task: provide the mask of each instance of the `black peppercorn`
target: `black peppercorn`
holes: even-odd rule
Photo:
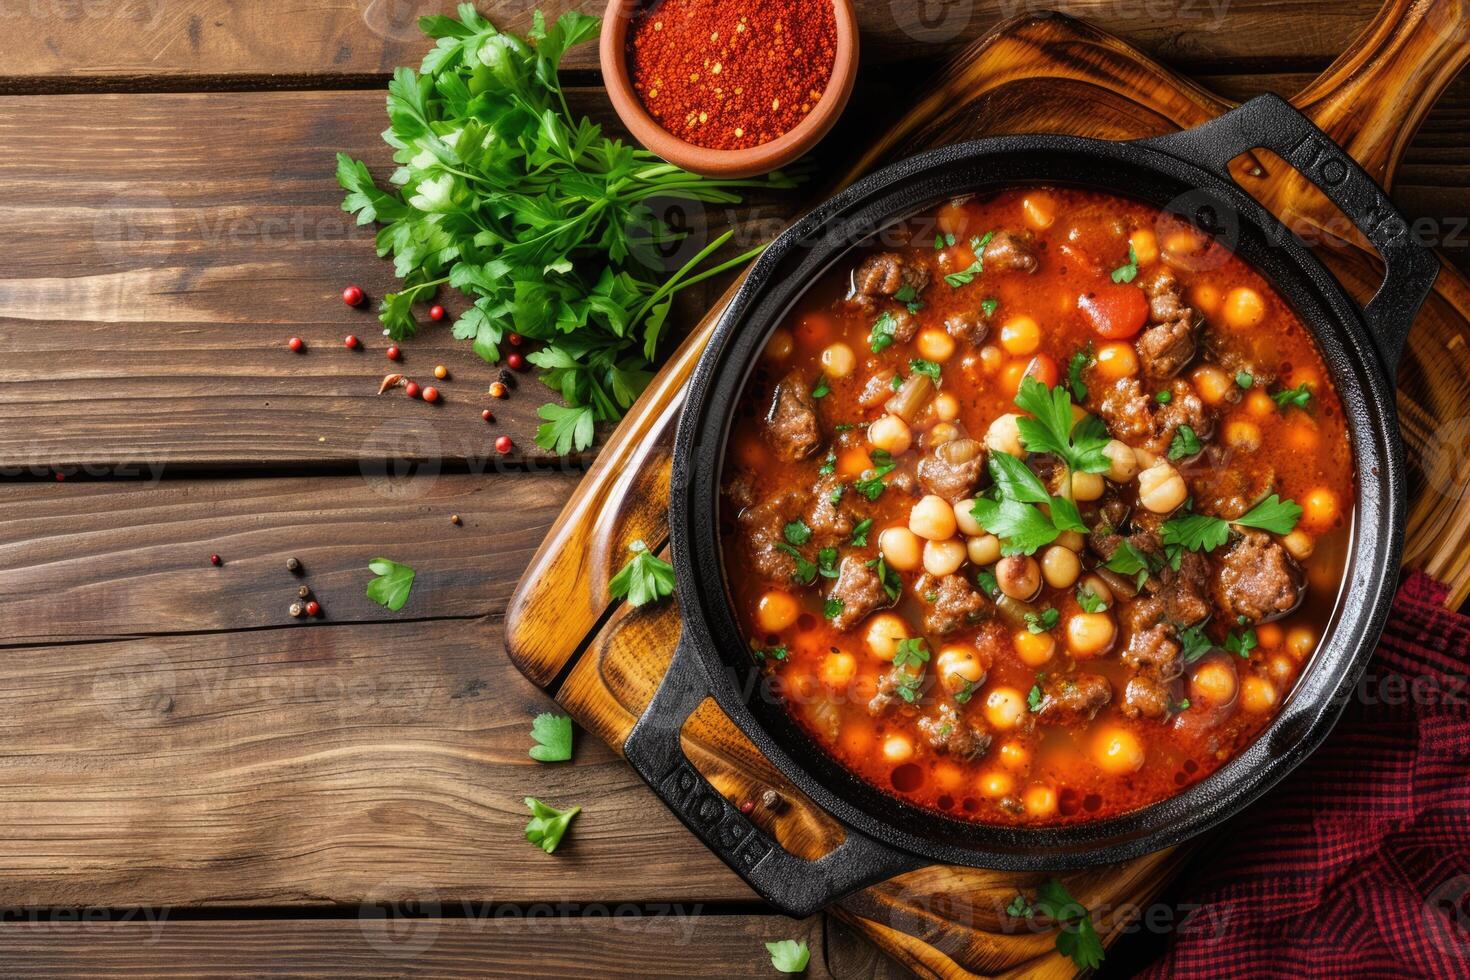
[[[301,569],[301,563],[296,557],[291,557],[287,559],[286,564],[288,571],[294,574],[300,573]]]
[[[307,586],[303,585],[298,590],[298,596],[303,599],[309,598],[311,594],[311,589]]]

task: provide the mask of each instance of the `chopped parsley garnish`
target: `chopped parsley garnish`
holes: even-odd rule
[[[959,688],[952,693],[953,700],[962,705],[968,703],[977,688],[977,683],[961,676]]]
[[[834,433],[839,434],[855,429],[856,425],[852,423],[839,423],[834,426]]]
[[[1202,450],[1201,443],[1192,427],[1188,425],[1180,424],[1172,437],[1167,453],[1169,459],[1177,460],[1196,455]]]
[[[1005,914],[1011,917],[1030,919],[1034,913],[1031,903],[1023,894],[1017,893],[1005,908]]]
[[[1088,347],[1073,354],[1069,362],[1068,373],[1068,387],[1074,400],[1080,404],[1086,401],[1088,394],[1088,389],[1082,378],[1082,373],[1096,361],[1090,343]]]
[[[918,313],[925,306],[918,298],[918,291],[910,284],[903,284],[894,294],[894,299],[906,305],[908,311],[912,314]]]
[[[1154,397],[1156,402],[1160,404],[1169,404],[1172,400],[1172,391],[1165,389],[1157,392]]]
[[[1202,625],[1179,630],[1179,638],[1181,649],[1181,654],[1184,664],[1193,663],[1215,648],[1214,644],[1205,633]]]
[[[1001,538],[1003,554],[1030,554],[1055,540],[1062,532],[1070,530],[1086,533],[1088,529],[1081,519],[1075,503],[1065,498],[1051,496],[1037,475],[1019,459],[1006,453],[991,454],[988,466],[993,479],[992,496],[976,497],[971,514],[985,529]],[[1047,504],[1051,514],[1044,513],[1037,504]]]
[[[552,807],[532,797],[526,797],[523,802],[531,810],[532,816],[524,831],[526,839],[549,854],[554,852],[567,830],[572,820],[580,811],[580,806],[574,806],[564,811]]]
[[[1228,538],[1230,524],[1249,527],[1280,535],[1288,534],[1295,528],[1302,514],[1302,508],[1293,501],[1280,499],[1278,495],[1272,494],[1245,514],[1230,521],[1215,517],[1193,514],[1172,518],[1164,523],[1161,528],[1162,540],[1166,546],[1175,545],[1195,551],[1212,551],[1222,546]]]
[[[982,300],[980,305],[982,310],[987,317],[993,316],[998,308],[999,302],[997,298],[987,298]]]
[[[835,507],[839,503],[846,489],[846,484],[840,482],[831,491],[828,498],[831,504]]]
[[[1035,634],[1040,634],[1055,627],[1060,619],[1060,612],[1055,608],[1048,608],[1039,613],[1026,613],[1024,618],[1028,632]]]
[[[764,661],[768,659],[778,661],[785,661],[788,655],[788,651],[787,647],[783,645],[765,649],[752,645],[752,655],[758,660]]]
[[[1043,696],[1038,682],[1032,686],[1027,695],[1027,700],[1028,710],[1033,713],[1038,712]]]
[[[1190,699],[1186,697],[1172,706],[1172,711],[1177,714],[1189,709],[1191,705]]]
[[[1134,577],[1137,587],[1141,588],[1151,573],[1158,567],[1157,560],[1139,549],[1131,541],[1123,540],[1103,567],[1122,575]]]
[[[1055,943],[1058,952],[1070,958],[1080,970],[1095,970],[1104,959],[1104,949],[1086,907],[1073,898],[1061,882],[1052,878],[1039,887],[1031,908],[1056,922],[1058,927]]]
[[[792,574],[792,579],[802,585],[810,585],[815,581],[818,572],[817,565],[805,558],[802,554],[785,541],[776,543],[776,548],[791,556],[794,561],[794,570]]]
[[[856,524],[853,528],[849,544],[853,547],[865,547],[867,544],[867,538],[873,524],[873,518],[865,518]]]
[[[824,617],[831,621],[841,614],[844,608],[844,604],[843,599],[836,597],[826,599],[824,606]]]
[[[868,561],[867,566],[875,569],[887,595],[890,601],[897,601],[902,590],[902,580],[898,573],[887,566],[881,554],[878,558]]]
[[[609,581],[609,594],[616,599],[625,597],[632,606],[638,607],[672,594],[674,590],[675,580],[673,567],[649,551],[645,542],[640,539],[634,541],[628,548],[635,556]]]
[[[889,312],[884,311],[873,324],[870,331],[869,342],[870,350],[874,353],[880,353],[894,343],[894,334],[897,327],[897,321]]]
[[[909,362],[910,369],[915,373],[927,376],[937,385],[941,382],[941,368],[938,363],[923,359],[914,359]]]
[[[905,380],[902,375],[895,373],[889,383],[892,390],[896,391],[902,388]]]
[[[799,519],[785,525],[783,535],[786,541],[792,545],[800,546],[805,544],[810,540],[812,533],[811,528],[803,521]]]
[[[1074,424],[1071,397],[1063,387],[1050,388],[1033,377],[1023,378],[1014,403],[1033,417],[1019,417],[1017,423],[1023,446],[1030,452],[1056,454],[1073,471],[1105,474],[1112,464],[1103,451],[1111,440],[1104,424],[1098,417],[1088,414]]]
[[[534,718],[531,735],[537,744],[530,748],[528,754],[536,761],[546,763],[570,760],[572,755],[573,733],[570,717],[548,713],[541,713]]]
[[[822,464],[819,468],[818,473],[823,476],[834,474],[837,459],[835,453],[829,452],[824,459]]]
[[[1248,389],[1252,387],[1254,383],[1254,379],[1251,373],[1241,370],[1235,375],[1235,382],[1237,386],[1243,389]]]
[[[1305,410],[1311,401],[1312,392],[1305,382],[1294,388],[1276,392],[1270,396],[1279,408],[1284,411],[1291,406]]]
[[[813,388],[810,395],[815,399],[820,399],[831,393],[831,389],[827,377],[824,375],[819,378],[817,383]]]
[[[921,667],[930,660],[930,654],[926,642],[922,637],[902,639],[898,644],[893,660],[893,664],[898,667],[910,666]]]
[[[837,568],[838,550],[834,547],[825,547],[818,550],[818,571],[821,576],[829,578],[835,578],[839,575]]]
[[[950,232],[945,234],[937,234],[935,238],[934,246],[937,251],[947,246],[953,246],[957,240],[955,235]]]
[[[989,596],[993,597],[999,592],[998,582],[994,572],[987,568],[982,568],[976,574],[977,585]]]
[[[1138,258],[1134,246],[1130,242],[1128,250],[1128,263],[1113,270],[1110,277],[1113,283],[1132,283],[1138,274]]]
[[[946,283],[955,288],[968,284],[978,275],[983,272],[983,255],[985,247],[994,236],[994,231],[990,231],[978,238],[972,238],[970,244],[975,256],[974,261],[965,269],[945,276]]]
[[[898,679],[896,683],[896,690],[906,703],[913,704],[922,692],[923,680],[923,675],[904,673]]]
[[[882,450],[873,450],[869,455],[875,465],[868,472],[868,476],[854,482],[853,486],[856,491],[860,493],[870,501],[876,500],[887,487],[882,478],[892,472],[896,467],[890,454]]]
[[[1076,598],[1080,607],[1087,613],[1097,613],[1105,610],[1108,604],[1089,588],[1083,587],[1077,590]]]
[[[1231,631],[1227,636],[1224,646],[1226,650],[1243,658],[1249,658],[1250,654],[1258,645],[1258,639],[1254,628],[1248,628],[1242,631]]]

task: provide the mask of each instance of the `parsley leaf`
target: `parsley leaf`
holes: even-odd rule
[[[922,674],[903,673],[896,681],[896,690],[906,703],[912,704],[916,702],[922,692],[924,679]]]
[[[897,321],[888,311],[884,311],[875,321],[870,329],[869,340],[870,351],[875,354],[880,353],[893,344]]]
[[[1166,547],[1178,546],[1193,551],[1214,551],[1226,542],[1229,532],[1228,523],[1218,518],[1205,515],[1189,514],[1170,518],[1161,527],[1161,540]]]
[[[776,542],[775,547],[793,558],[794,564],[792,579],[800,585],[811,585],[816,579],[818,572],[818,566],[807,559],[795,548],[786,542]]]
[[[874,501],[883,493],[887,485],[882,479],[897,467],[888,454],[876,450],[870,455],[876,465],[868,471],[869,475],[853,482],[854,489],[870,501]]]
[[[936,386],[941,382],[941,367],[937,362],[921,359],[914,359],[909,362],[910,369],[915,373],[926,375],[933,381]]]
[[[1196,455],[1202,450],[1201,444],[1192,427],[1181,423],[1176,429],[1167,451],[1168,459],[1177,460]]]
[[[971,239],[971,247],[975,257],[974,261],[964,270],[949,274],[944,277],[947,284],[954,288],[958,288],[971,282],[975,277],[983,272],[983,255],[985,247],[994,236],[994,231],[989,231],[983,236]]]
[[[995,452],[990,455],[988,464],[995,486],[1003,497],[1023,503],[1050,503],[1051,497],[1041,480],[1021,459],[1004,452]]]
[[[856,524],[853,528],[849,544],[853,547],[864,547],[868,544],[867,539],[873,524],[873,518],[865,518]]]
[[[1140,589],[1155,567],[1149,556],[1136,547],[1131,541],[1123,540],[1104,565],[1105,568],[1126,576],[1133,576]]]
[[[878,558],[868,561],[867,566],[875,569],[887,595],[890,601],[897,601],[902,590],[902,580],[896,571],[887,566],[885,559],[880,554]]]
[[[829,379],[824,375],[819,378],[817,384],[811,389],[811,397],[815,399],[819,399],[824,397],[831,393],[831,389]]]
[[[911,314],[918,313],[925,306],[918,298],[918,292],[912,284],[903,284],[894,294],[894,299],[899,302],[905,304]]]
[[[1305,382],[1294,388],[1276,392],[1270,396],[1279,408],[1284,411],[1291,406],[1305,410],[1311,401],[1312,392]]]
[[[1034,908],[1057,923],[1056,950],[1072,959],[1077,967],[1084,970],[1096,969],[1105,957],[1100,938],[1085,907],[1073,897],[1058,879],[1050,879],[1038,889]]]
[[[1253,375],[1245,370],[1237,371],[1235,378],[1236,385],[1243,389],[1248,389],[1252,387],[1254,383]]]
[[[767,942],[765,946],[770,955],[773,968],[782,973],[793,974],[799,973],[806,969],[810,956],[807,943],[788,939],[777,942]]]
[[[1254,628],[1248,628],[1240,632],[1232,631],[1227,635],[1224,647],[1227,651],[1248,659],[1252,650],[1258,646],[1258,639]]]
[[[1134,247],[1130,241],[1128,252],[1128,263],[1113,270],[1110,277],[1113,283],[1132,283],[1138,274],[1138,258]]]
[[[786,541],[797,546],[806,544],[812,536],[811,528],[799,519],[785,525],[783,535]]]
[[[829,452],[818,469],[818,474],[824,476],[834,474],[837,459],[834,453]]]
[[[1012,899],[1005,908],[1005,914],[1011,917],[1030,919],[1034,915],[1034,910],[1030,902],[1025,895],[1018,893]]]
[[[1039,614],[1030,612],[1026,613],[1024,617],[1028,632],[1035,634],[1040,634],[1055,627],[1060,619],[1060,612],[1055,608],[1047,608]]]
[[[1036,507],[1013,500],[996,501],[980,496],[974,503],[971,513],[984,528],[1001,539],[1003,554],[1030,554],[1055,540],[1061,532],[1049,518]]]
[[[1104,611],[1107,607],[1106,602],[1089,588],[1083,587],[1077,590],[1076,598],[1080,607],[1087,613],[1096,613]]]
[[[547,403],[537,408],[537,415],[545,421],[537,429],[535,441],[538,446],[562,455],[591,445],[595,432],[595,412],[590,406],[573,407]]]
[[[786,646],[782,645],[767,649],[763,649],[753,644],[752,645],[751,651],[755,659],[763,661],[769,659],[777,661],[785,661],[788,655],[788,650]]]
[[[954,701],[959,704],[964,705],[973,697],[978,685],[973,681],[956,674],[950,676],[957,678],[960,682],[957,688],[952,694]]]
[[[533,719],[532,737],[538,744],[529,749],[530,758],[545,763],[571,760],[573,737],[572,723],[570,717],[547,713],[541,713]]]
[[[524,832],[526,839],[549,854],[554,852],[573,819],[581,810],[580,806],[574,806],[564,811],[552,807],[532,797],[526,797],[523,802],[533,812]]]
[[[416,574],[413,568],[382,557],[371,559],[368,567],[377,576],[367,584],[366,597],[395,612],[401,610],[408,600]]]
[[[1290,500],[1281,500],[1278,495],[1273,494],[1259,503],[1244,515],[1229,522],[1237,525],[1255,528],[1279,535],[1288,534],[1295,528],[1303,512],[1301,506]]]
[[[638,607],[672,594],[675,584],[674,571],[671,565],[651,552],[643,540],[637,539],[628,547],[633,556],[609,582],[609,595],[614,598],[626,597],[631,606]]]
[[[926,641],[921,637],[902,639],[898,644],[892,663],[898,667],[908,666],[921,667],[930,660],[930,652],[927,648]]]
[[[1088,396],[1088,389],[1082,378],[1082,372],[1095,363],[1095,358],[1090,345],[1085,349],[1074,353],[1069,362],[1068,373],[1068,386],[1075,401],[1080,404],[1085,402]]]
[[[1056,454],[1075,472],[1106,473],[1112,464],[1103,451],[1110,440],[1105,425],[1096,416],[1086,415],[1074,425],[1071,398],[1063,387],[1049,388],[1032,376],[1022,379],[1014,404],[1034,417],[1019,417],[1017,423],[1023,446],[1029,451],[1038,453],[1051,452]]]
[[[998,582],[994,572],[987,568],[983,568],[976,572],[976,581],[978,586],[989,596],[993,598],[999,591]]]
[[[1181,657],[1186,664],[1195,662],[1215,648],[1214,644],[1205,633],[1202,625],[1179,630],[1179,640],[1181,647]]]
[[[1035,713],[1039,709],[1043,696],[1038,682],[1032,686],[1027,695],[1027,703],[1029,711]]]
[[[828,578],[835,578],[839,575],[836,565],[839,551],[834,547],[825,547],[818,550],[818,571],[821,576]]]
[[[1157,391],[1154,397],[1156,402],[1160,404],[1169,404],[1172,400],[1172,392],[1167,389]]]
[[[998,299],[992,298],[987,298],[982,300],[980,305],[982,310],[987,317],[993,316],[998,308],[999,303]]]
[[[833,597],[825,600],[824,607],[824,619],[832,620],[841,614],[845,605],[842,599],[837,597]]]

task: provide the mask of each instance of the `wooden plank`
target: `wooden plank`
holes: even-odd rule
[[[374,257],[370,236],[340,213],[331,154],[337,147],[380,164],[389,158],[377,134],[383,123],[379,92],[290,93],[12,98],[0,101],[0,137],[11,150],[0,163],[0,351],[0,473],[47,475],[52,468],[91,465],[105,475],[124,467],[357,466],[364,460],[440,458],[481,472],[505,462],[491,448],[495,434],[509,433],[520,450],[510,461],[547,458],[532,444],[536,408],[548,395],[528,374],[512,399],[494,402],[483,394],[495,373],[437,323],[406,345],[405,371],[424,379],[436,362],[452,369],[441,407],[374,393],[389,368],[372,314],[347,309],[335,297],[344,282],[359,281],[375,296],[392,287],[391,267]],[[1453,136],[1470,112],[1470,83],[1461,83],[1435,114],[1408,153],[1398,197],[1430,204],[1446,215],[1470,215],[1470,149]],[[746,245],[770,236],[800,199],[789,193],[709,215],[717,223],[737,222]],[[687,297],[674,329],[688,328],[722,284],[711,282],[709,290]],[[1232,80],[1232,91],[1244,95],[1277,82],[1270,76]],[[364,338],[370,350],[350,353],[339,345],[348,331]],[[1450,255],[1470,270],[1466,236],[1461,230]],[[307,355],[291,355],[283,343],[298,334],[312,346]],[[581,102],[601,118],[607,106],[590,92]],[[494,427],[478,418],[487,405],[498,414]]]
[[[727,977],[774,975],[764,943],[790,939],[807,942],[811,955],[805,978],[829,979],[821,916],[799,921],[768,915],[693,915],[684,908],[650,910],[640,917],[626,903],[569,909],[570,919],[551,919],[552,910],[485,904],[471,905],[465,918],[413,918],[393,915],[391,906],[364,906],[365,917],[351,919],[170,921],[165,910],[134,912],[99,911],[86,921],[69,921],[69,913],[39,913],[0,929],[0,955],[7,975],[48,976],[211,978],[270,975],[355,977],[522,978],[531,975],[572,978]],[[842,937],[845,978],[900,976],[874,959],[870,946]]]
[[[450,0],[361,0],[331,5],[265,0],[244,4],[223,0],[118,0],[114,3],[14,3],[3,11],[8,45],[0,91],[23,92],[78,90],[83,84],[152,89],[233,85],[319,87],[379,80],[399,63],[417,63],[428,46],[415,25],[418,14],[453,10]],[[1331,4],[1286,0],[1181,0],[1162,9],[1146,0],[1071,0],[1064,10],[1135,43],[1161,60],[1196,72],[1211,66],[1245,67],[1288,61],[1303,67],[1321,66],[1342,50],[1378,7],[1376,0],[1349,0]],[[1006,18],[1049,7],[1007,0],[895,3],[885,0],[857,0],[865,65],[938,64]],[[541,4],[483,3],[479,7],[502,28],[525,32],[535,5],[551,16],[571,8],[601,15],[604,3],[585,0],[550,0]],[[566,62],[572,70],[596,69],[596,45],[575,49]]]

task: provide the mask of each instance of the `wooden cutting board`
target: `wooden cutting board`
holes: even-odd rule
[[[685,384],[728,298],[728,292],[679,348],[611,438],[533,560],[507,611],[507,651],[522,672],[548,691],[587,729],[618,750],[655,691],[676,644],[681,620],[673,602],[637,610],[608,601],[607,586],[636,538],[666,548],[670,451]],[[929,94],[834,183],[832,190],[900,157],[965,139],[1009,133],[1050,132],[1114,139],[1147,137],[1198,124],[1233,107],[1104,33],[1064,16],[1023,17],[1001,25],[960,54],[932,85]],[[1447,266],[1411,337],[1399,378],[1401,420],[1412,461],[1414,491],[1405,561],[1451,584],[1454,605],[1470,592],[1470,395],[1470,282]],[[1391,0],[1350,50],[1292,101],[1387,187],[1401,153],[1432,104],[1470,55],[1470,0]],[[1004,975],[1071,976],[1073,965],[1053,951],[1053,935],[1018,927],[1002,913],[1009,899],[1046,877],[934,865],[859,892],[830,908],[911,969],[933,976]],[[789,803],[774,813],[759,805],[750,817],[786,848],[804,857],[819,857],[841,839],[841,829],[776,772],[709,700],[684,728],[685,751],[717,788],[737,803],[776,788]],[[1351,290],[1364,299],[1378,282],[1378,268],[1332,205],[1279,161],[1260,153],[1244,163],[1236,177],[1292,228],[1319,245],[1318,253]],[[1061,876],[1072,893],[1093,909],[1151,902],[1188,855],[1177,848],[1115,866]],[[1108,915],[1098,924],[1109,942],[1128,922]]]

